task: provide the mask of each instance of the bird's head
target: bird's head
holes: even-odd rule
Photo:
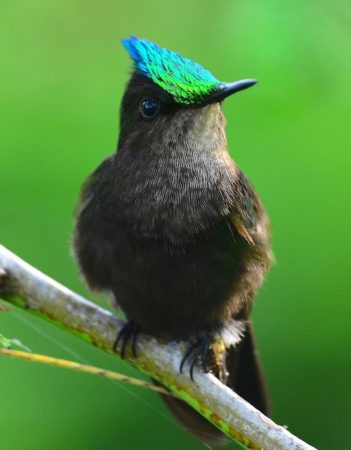
[[[122,41],[134,63],[134,69],[122,101],[121,110],[120,136],[119,147],[143,146],[148,148],[156,146],[164,148],[173,147],[185,147],[191,149],[195,146],[205,148],[215,144],[224,137],[224,120],[220,104],[229,95],[247,88],[255,84],[257,80],[249,79],[228,83],[219,81],[207,70],[197,63],[181,56],[175,52],[160,47],[156,44],[144,39],[133,37]]]

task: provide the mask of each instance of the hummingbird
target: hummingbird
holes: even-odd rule
[[[225,130],[226,121],[222,109],[224,99],[255,84],[256,80],[246,79],[228,83],[220,81],[198,63],[147,40],[133,36],[122,41],[134,64],[120,107],[120,131],[116,153],[106,159],[88,178],[82,188],[76,212],[73,248],[82,275],[92,291],[111,292],[115,305],[124,311],[128,322],[116,338],[115,347],[121,346],[121,357],[130,343],[136,354],[138,332],[165,339],[186,341],[186,348],[180,371],[188,367],[190,377],[194,379],[194,367],[201,366],[203,370],[212,372],[231,388],[265,414],[269,414],[269,401],[250,319],[251,308],[256,294],[272,261],[269,220],[263,205],[254,188],[229,154]],[[190,433],[210,446],[222,446],[227,442],[224,435],[181,400],[163,396],[167,406]]]

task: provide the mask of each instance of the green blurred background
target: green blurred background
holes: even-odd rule
[[[0,0],[0,242],[54,278],[87,296],[70,253],[72,215],[81,183],[100,161],[115,150],[118,131],[118,107],[132,65],[119,40],[132,34],[145,37],[197,60],[221,79],[230,81],[245,77],[258,77],[260,85],[225,102],[224,108],[228,121],[227,131],[231,152],[260,192],[272,219],[276,264],[259,296],[254,313],[254,322],[272,396],[273,419],[320,449],[350,449],[346,436],[350,421],[350,219],[351,13],[348,1],[219,0],[124,2],[108,0]],[[160,401],[154,394],[97,378],[14,360],[1,359],[0,449],[8,450],[95,450],[200,449],[205,447],[186,435],[168,415]],[[132,369],[45,322],[20,311],[0,314],[0,333],[20,339],[34,351],[86,362],[136,375]]]

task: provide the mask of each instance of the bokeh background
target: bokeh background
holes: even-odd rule
[[[132,65],[119,40],[132,34],[148,38],[198,61],[221,79],[230,81],[251,76],[261,80],[258,86],[231,98],[224,104],[231,153],[260,192],[272,219],[276,264],[259,295],[254,312],[254,322],[272,396],[274,420],[320,449],[349,449],[347,435],[350,422],[350,273],[351,51],[351,11],[346,0],[281,1],[277,0],[196,0],[119,2],[115,0],[0,0],[0,242],[53,277],[82,294],[88,295],[80,279],[70,253],[72,215],[81,183],[104,157],[114,152],[117,140],[119,103]],[[177,426],[154,394],[97,378],[14,360],[0,359],[0,448],[6,450],[91,450],[134,449],[200,450],[203,445],[191,439]],[[17,337],[34,351],[85,362],[136,375],[133,369],[35,317],[19,311],[0,313],[0,332],[9,337]]]

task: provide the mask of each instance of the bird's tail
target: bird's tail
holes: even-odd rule
[[[227,357],[227,369],[229,373],[228,384],[232,389],[264,414],[269,415],[270,408],[269,399],[261,365],[258,356],[252,326],[248,322],[244,336],[238,345],[229,349]],[[180,423],[189,433],[210,447],[225,447],[229,442],[224,434],[184,402],[180,400],[167,396],[161,396],[166,405]]]

